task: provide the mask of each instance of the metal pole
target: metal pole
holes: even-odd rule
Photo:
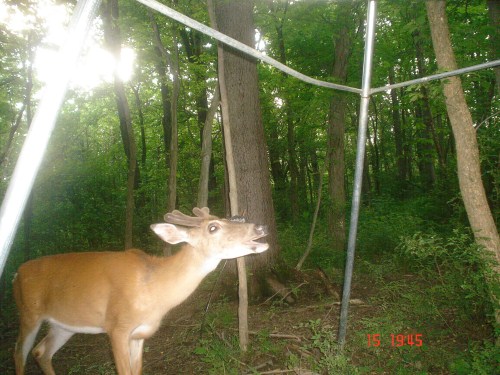
[[[346,265],[343,290],[339,329],[338,340],[342,348],[344,346],[347,327],[347,320],[351,286],[357,231],[360,204],[363,170],[367,132],[369,108],[370,90],[375,32],[376,8],[376,0],[369,0],[367,14],[367,27],[365,45],[365,51],[363,69],[362,88],[360,107],[357,148],[355,174],[354,183],[348,244]]]
[[[469,67],[458,69],[452,71],[440,73],[416,79],[394,84],[371,89],[370,93],[373,94],[389,90],[408,86],[416,84],[429,82],[429,81],[441,79],[453,76],[467,73],[483,69],[495,67],[500,65],[500,60],[493,61],[475,65]]]
[[[11,246],[24,209],[45,152],[47,145],[55,124],[59,111],[64,99],[69,81],[89,30],[101,0],[79,0],[75,8],[69,28],[67,40],[61,49],[57,72],[50,80],[45,88],[37,110],[31,124],[17,162],[0,210],[0,276],[2,275],[9,252]]]

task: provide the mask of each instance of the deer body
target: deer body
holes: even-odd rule
[[[196,226],[184,216],[168,216],[181,214],[176,211],[165,216],[167,221],[179,222],[183,225],[167,224],[156,224],[151,227],[162,239],[170,243],[187,242],[176,255],[164,258],[151,256],[139,250],[134,249],[123,252],[70,253],[44,257],[27,262],[20,267],[14,281],[14,294],[20,315],[20,330],[15,352],[16,371],[18,375],[24,373],[25,362],[42,322],[47,321],[50,326],[49,334],[31,351],[45,374],[55,374],[51,361],[53,355],[74,333],[107,333],[110,338],[117,370],[120,375],[141,374],[143,341],[156,332],[163,318],[170,310],[184,301],[196,288],[207,274],[216,268],[220,260],[265,251],[269,245],[253,241],[268,234],[265,227],[246,223],[235,223],[208,215],[208,209],[193,209],[200,219]]]

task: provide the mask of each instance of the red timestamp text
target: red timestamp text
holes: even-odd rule
[[[384,336],[383,338],[381,334],[376,333],[374,334],[367,334],[367,347],[380,347],[381,345],[385,346],[389,344],[393,347],[413,346],[420,347],[423,345],[423,334],[410,334],[406,335],[402,334],[390,334],[390,336]]]

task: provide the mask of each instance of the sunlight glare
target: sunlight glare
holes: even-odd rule
[[[41,29],[39,20],[41,20],[45,31],[43,39],[36,48],[34,64],[34,70],[37,78],[42,84],[46,84],[54,75],[60,75],[60,65],[56,63],[59,56],[59,48],[64,44],[67,33],[67,29],[72,11],[67,5],[57,5],[54,0],[39,0],[35,6],[36,18],[31,14],[23,14],[17,5],[7,5],[4,0],[0,0],[0,21],[10,32],[26,39],[29,30]],[[102,47],[102,21],[96,20],[88,36],[84,50],[74,71],[70,86],[75,89],[85,91],[91,91],[103,83],[113,83],[114,72],[116,68],[118,77],[125,82],[130,80],[133,76],[136,55],[134,50],[128,47],[122,47],[120,61],[116,61],[110,52]]]

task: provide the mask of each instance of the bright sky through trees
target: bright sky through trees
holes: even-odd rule
[[[54,61],[58,58],[58,52],[67,34],[67,26],[70,20],[72,11],[67,4],[57,4],[52,0],[41,0],[36,3],[35,8],[23,9],[19,6],[7,4],[4,0],[0,0],[0,22],[8,31],[26,39],[32,30],[44,29],[46,32],[43,38],[36,48],[34,63],[34,69],[38,80],[43,83],[47,82],[53,74],[59,73],[55,67]],[[90,91],[102,83],[112,81],[114,68],[118,68],[119,76],[125,81],[129,81],[133,74],[135,58],[135,53],[131,48],[123,47],[121,60],[117,62],[109,52],[102,47],[102,40],[101,21],[97,18],[87,40],[86,46],[78,64],[71,85],[74,88],[86,91]]]

